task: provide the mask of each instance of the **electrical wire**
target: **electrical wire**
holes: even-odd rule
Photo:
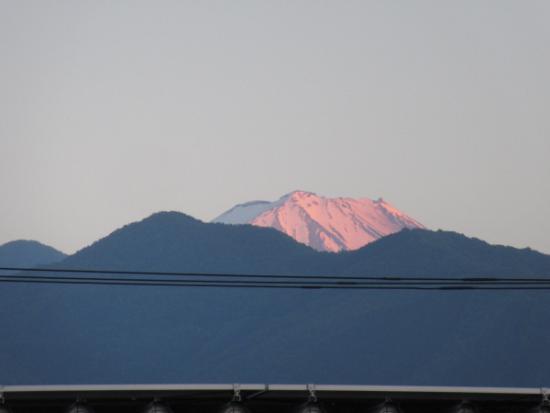
[[[526,282],[550,282],[550,276],[540,277],[486,277],[482,276],[452,277],[382,276],[356,276],[334,275],[298,275],[264,274],[226,273],[200,272],[177,272],[155,271],[115,270],[114,269],[48,268],[11,267],[0,267],[0,271],[36,272],[57,273],[90,274],[126,275],[141,276],[158,276],[181,277],[200,277],[239,278],[282,279],[309,280],[313,279],[320,280],[333,280],[338,281],[347,280],[392,281],[450,281],[454,282],[458,281],[471,282]]]
[[[382,290],[446,290],[450,291],[493,290],[550,290],[550,277],[539,278],[465,277],[459,278],[443,277],[369,277],[303,276],[240,274],[193,273],[79,269],[59,269],[8,267],[0,267],[0,271],[22,271],[24,274],[8,275],[0,275],[0,283],[58,284],[79,285],[77,284],[96,285],[157,286],[186,287],[249,288],[307,289]],[[94,277],[47,275],[28,275],[24,272],[94,274],[101,274],[103,277]],[[190,279],[142,278],[147,276],[194,276]],[[112,275],[138,276],[141,278],[113,277]],[[222,278],[228,275],[232,276],[230,280]]]
[[[431,285],[454,286],[458,286],[466,284],[471,285],[514,285],[519,284],[523,286],[528,285],[546,285],[550,286],[550,280],[540,281],[503,281],[503,280],[487,282],[488,281],[471,281],[465,282],[459,279],[453,281],[449,280],[441,281],[412,281],[406,280],[392,281],[388,280],[380,281],[351,281],[347,280],[327,281],[282,281],[246,279],[242,280],[233,280],[191,279],[180,280],[156,278],[152,279],[140,278],[91,277],[45,276],[5,275],[0,275],[0,277],[9,280],[13,279],[24,280],[30,279],[60,281],[67,280],[71,280],[92,282],[96,281],[127,282],[138,281],[144,283],[168,283],[173,284],[184,283],[226,284],[245,285],[250,284],[273,285],[306,286],[310,285],[315,286],[320,285],[349,287],[358,286],[380,286],[403,285],[414,285],[427,286]]]
[[[0,283],[52,284],[83,285],[108,285],[141,286],[190,287],[242,288],[287,289],[332,289],[355,290],[444,290],[451,291],[466,290],[470,291],[475,290],[509,290],[513,291],[528,290],[550,290],[550,286],[480,286],[464,285],[438,286],[430,285],[426,286],[420,285],[369,285],[345,286],[317,284],[297,285],[280,284],[274,285],[270,285],[261,282],[245,284],[241,284],[216,282],[191,282],[187,281],[179,282],[175,281],[169,282],[165,281],[143,280],[123,280],[123,281],[107,279],[99,280],[93,280],[74,278],[55,279],[29,278],[19,277],[7,278],[3,276],[0,279]]]

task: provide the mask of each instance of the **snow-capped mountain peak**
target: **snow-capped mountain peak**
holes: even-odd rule
[[[327,198],[311,192],[297,190],[283,196],[275,202],[255,201],[237,205],[212,221],[230,224],[249,224],[266,227],[272,227],[317,250],[326,251],[355,250],[383,236],[399,231],[404,228],[423,228],[422,224],[403,213],[381,198],[374,200],[366,198],[357,199],[351,198]]]

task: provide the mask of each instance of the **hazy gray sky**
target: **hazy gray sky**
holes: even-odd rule
[[[207,221],[239,202],[255,199],[273,200],[296,188],[329,196],[382,197],[431,228],[455,230],[493,242],[550,251],[550,1],[439,1],[98,1],[0,0],[0,243],[19,238],[36,239],[71,253],[122,225],[161,210],[178,210]]]

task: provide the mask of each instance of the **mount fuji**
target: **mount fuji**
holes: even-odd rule
[[[254,201],[236,205],[216,218],[211,222],[230,224],[250,224],[263,227],[272,227],[317,250],[334,252],[358,249],[373,241],[406,228],[425,228],[422,224],[397,209],[382,199],[373,200],[366,198],[355,199],[351,198],[329,198],[305,191],[293,191],[274,202],[262,201]]]

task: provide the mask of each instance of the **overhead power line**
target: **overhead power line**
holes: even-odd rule
[[[500,281],[511,282],[515,281],[520,282],[550,282],[550,276],[528,277],[517,276],[513,277],[497,277],[477,276],[455,277],[449,276],[445,277],[415,276],[357,276],[335,275],[306,275],[264,274],[198,272],[177,272],[155,271],[120,270],[110,269],[55,268],[9,267],[0,267],[0,271],[34,272],[49,273],[90,274],[119,275],[142,276],[196,277],[215,278],[266,279],[305,280],[332,280],[336,281],[349,280],[382,281],[450,281],[454,282],[458,281],[469,282],[495,282]]]
[[[89,285],[153,286],[182,287],[252,288],[291,289],[331,289],[354,290],[447,290],[451,291],[492,290],[550,290],[550,277],[527,278],[473,277],[452,278],[448,277],[371,277],[305,276],[243,274],[190,273],[78,269],[60,269],[0,267],[0,271],[22,271],[24,274],[0,275],[0,282],[5,283]],[[100,277],[86,277],[79,275],[29,275],[24,272],[34,273],[89,274],[103,275]],[[194,277],[181,279],[165,278],[167,276],[177,276]],[[161,278],[146,278],[154,275]],[[232,279],[223,279],[229,275]]]
[[[95,285],[151,286],[184,287],[206,287],[229,288],[310,289],[332,289],[355,290],[550,290],[550,285],[546,284],[542,285],[468,285],[452,284],[448,285],[426,284],[404,284],[400,283],[388,284],[371,284],[345,285],[314,283],[303,284],[271,283],[258,281],[238,283],[233,281],[224,282],[188,280],[184,281],[141,279],[122,279],[108,278],[96,279],[73,277],[35,277],[13,276],[0,276],[0,282],[7,283],[44,284]]]

